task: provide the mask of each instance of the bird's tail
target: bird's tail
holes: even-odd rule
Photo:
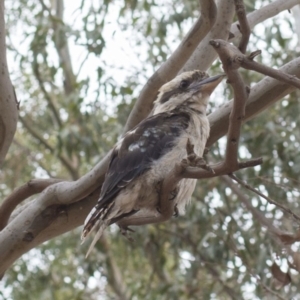
[[[108,205],[108,206],[104,208],[100,208],[96,205],[91,211],[87,217],[84,223],[84,226],[83,231],[81,236],[82,244],[89,235],[97,228],[98,228],[97,232],[90,246],[86,255],[86,259],[87,258],[89,254],[90,254],[96,243],[100,238],[104,231],[110,223],[110,219],[107,218],[107,215],[114,203],[113,202]]]
[[[99,220],[96,225],[96,227],[99,223],[99,228],[89,248],[86,254],[85,258],[87,258],[93,249],[97,241],[98,241],[109,224],[109,220],[104,220],[106,221],[100,220]]]

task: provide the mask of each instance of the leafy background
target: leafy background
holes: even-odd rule
[[[117,140],[140,90],[148,78],[171,54],[198,15],[198,1],[177,0],[75,1],[65,1],[64,16],[61,15],[63,1],[16,0],[6,2],[7,34],[11,75],[20,104],[20,120],[17,132],[0,177],[2,199],[17,187],[36,177],[56,177],[70,180],[79,178],[100,161]],[[279,297],[290,299],[300,297],[299,273],[289,267],[287,254],[275,243],[268,232],[241,203],[221,177],[199,181],[191,203],[184,215],[163,224],[144,226],[133,232],[134,242],[130,242],[120,234],[117,226],[111,226],[90,257],[84,258],[88,245],[80,245],[80,228],[45,243],[20,258],[7,273],[1,287],[0,298],[7,299],[59,299],[267,299]],[[263,166],[238,172],[238,176],[270,197],[299,213],[299,173],[300,169],[299,134],[300,92],[296,91],[243,126],[240,158],[263,157]],[[261,62],[277,68],[299,55],[300,49],[292,15],[287,11],[255,27],[247,51],[262,50]],[[252,204],[282,230],[297,232],[300,224],[256,195],[243,190],[250,197]],[[274,260],[284,272],[289,269],[292,284],[278,288],[270,270]],[[213,95],[209,111],[232,98],[231,90],[224,84]],[[220,161],[224,152],[224,137],[210,149],[207,161]],[[260,80],[262,76],[253,72],[241,71],[249,86]],[[251,12],[270,1],[245,1],[247,11]],[[220,73],[220,63],[216,62],[210,70],[210,74]],[[294,243],[293,251],[299,250],[299,243]]]

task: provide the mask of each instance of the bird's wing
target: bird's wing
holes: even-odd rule
[[[180,112],[182,113],[163,113],[155,115],[146,119],[139,124],[131,131],[126,134],[119,147],[115,147],[112,154],[110,164],[102,188],[99,200],[97,206],[102,206],[108,203],[118,194],[121,189],[125,187],[133,180],[142,174],[150,168],[153,161],[157,160],[172,148],[174,142],[181,132],[188,127],[189,119],[189,114]]]

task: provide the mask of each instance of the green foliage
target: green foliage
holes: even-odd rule
[[[151,73],[163,63],[179,43],[197,15],[198,1],[135,1],[103,1],[97,5],[92,1],[81,1],[71,18],[61,19],[56,13],[55,1],[18,0],[7,4],[8,44],[13,80],[21,106],[20,111],[21,121],[13,144],[7,158],[1,178],[1,197],[6,196],[15,188],[35,177],[52,177],[76,179],[92,168],[116,142],[143,85]],[[80,229],[54,239],[31,251],[16,262],[4,278],[5,286],[0,295],[6,299],[121,299],[117,271],[127,292],[126,299],[253,299],[268,299],[264,285],[273,289],[270,267],[275,258],[283,267],[287,265],[287,256],[272,239],[270,235],[241,203],[220,178],[200,181],[185,215],[163,224],[138,228],[132,236],[136,242],[129,242],[113,225],[88,259],[84,258],[88,245],[80,246]],[[300,95],[298,90],[243,126],[240,156],[249,158],[262,156],[265,162],[261,167],[240,171],[237,175],[272,198],[299,214],[299,185],[300,159],[298,154],[300,137],[299,129]],[[258,46],[263,50],[262,61],[277,68],[295,57],[295,36],[281,29],[292,27],[290,18],[285,15],[265,24],[263,33],[254,31],[248,51],[256,50]],[[280,228],[295,232],[299,229],[297,223],[264,200],[243,190],[255,206]],[[116,65],[107,46],[119,31],[124,35],[132,52],[138,59],[125,66]],[[206,158],[211,162],[223,160],[224,143],[220,142],[215,144]],[[279,291],[286,300],[300,294],[298,285],[293,284]],[[228,86],[221,98],[211,102],[211,110],[233,96]],[[263,77],[258,74],[242,71],[246,82],[252,85]],[[246,1],[248,11],[252,11],[258,2]],[[221,64],[215,63],[210,73],[219,72]],[[299,275],[292,270],[293,282],[299,281]],[[71,68],[68,64],[68,50],[71,58]],[[116,24],[113,30],[108,26],[112,23]]]

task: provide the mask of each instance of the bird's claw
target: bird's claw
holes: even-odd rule
[[[197,157],[194,162],[194,166],[197,167],[201,168],[209,172],[214,174],[215,173],[214,171],[207,163],[204,159],[205,158],[200,157]]]
[[[174,207],[174,212],[173,217],[178,217],[179,216],[179,212],[177,207],[177,203]],[[159,214],[161,214],[161,210],[159,206],[157,206],[156,209],[157,210]]]
[[[187,167],[196,167],[201,168],[205,170],[214,174],[215,173],[213,169],[207,164],[203,157],[200,157],[195,154],[196,153],[191,153],[184,159],[182,159],[181,163],[182,167],[186,168]]]

